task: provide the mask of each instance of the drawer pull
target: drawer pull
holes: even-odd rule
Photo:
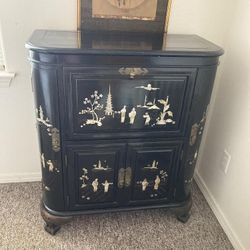
[[[129,168],[126,168],[125,179],[125,187],[130,187],[132,178],[132,171],[131,167],[127,167]]]
[[[58,152],[60,151],[60,137],[59,130],[56,128],[52,128],[51,130],[52,146],[53,151]]]
[[[129,79],[133,79],[136,77],[134,76],[140,75],[144,75],[148,73],[148,70],[145,68],[127,68],[123,67],[119,69],[119,73],[122,75],[127,75],[131,78]]]
[[[120,168],[119,172],[118,173],[118,188],[120,188],[120,189],[124,187],[125,169],[124,168]]]

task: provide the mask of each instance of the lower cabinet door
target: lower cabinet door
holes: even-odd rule
[[[173,196],[173,187],[179,163],[178,162],[181,150],[182,142],[159,142],[146,143],[144,142],[138,143],[128,143],[127,164],[127,168],[125,182],[125,187],[127,190],[127,197],[129,205],[144,205],[158,203],[167,203]],[[127,170],[131,168],[132,172]]]
[[[97,142],[95,143],[77,145],[69,145],[66,147],[67,161],[66,165],[67,175],[67,180],[69,207],[73,210],[79,210],[93,208],[115,207],[122,203],[123,196],[121,194],[123,188],[125,160],[125,153],[126,143],[113,143]]]

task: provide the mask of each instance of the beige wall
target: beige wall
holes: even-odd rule
[[[189,1],[189,8],[183,3],[186,1],[173,0],[173,6],[170,24],[169,31],[173,33],[196,33],[222,46],[225,50],[225,54],[221,60],[221,64],[219,67],[211,102],[209,115],[197,165],[197,180],[205,195],[231,241],[236,249],[250,249],[250,180],[250,78],[250,4],[249,0],[245,0],[233,1],[229,0],[217,1],[205,1],[195,0]],[[221,166],[222,156],[225,148],[232,156],[227,174],[224,174]]]
[[[226,51],[224,62],[222,66],[221,75],[214,104],[205,142],[203,145],[203,153],[199,162],[198,175],[203,183],[212,195],[216,204],[221,210],[226,219],[226,221],[231,227],[241,243],[246,249],[250,249],[250,164],[250,65],[250,2],[247,0],[236,1],[234,9],[234,14],[230,23],[230,29],[227,33],[224,47]],[[222,171],[221,164],[222,155],[225,148],[232,156],[227,175]]]
[[[236,1],[230,0],[173,0],[171,16],[169,27],[169,33],[194,33],[202,36],[224,47],[226,51],[219,69],[210,107],[207,127],[200,154],[198,165],[198,174],[203,183],[226,221],[236,247],[250,249],[249,232],[250,191],[249,172],[249,135],[250,116],[249,101],[250,97],[248,73],[246,61],[246,49],[248,45],[247,38],[249,30],[248,23],[245,17],[249,6],[248,0],[240,0]],[[17,72],[17,76],[14,80],[10,88],[0,89],[0,182],[17,179],[25,180],[40,178],[40,167],[33,107],[33,98],[30,83],[30,73],[29,64],[26,59],[27,55],[23,45],[34,29],[40,28],[57,29],[76,29],[76,0],[56,0],[52,1],[46,0],[41,1],[27,0],[23,1],[17,0],[8,1],[0,0],[0,19],[6,56],[7,66],[9,71]],[[225,147],[231,153],[232,159],[227,176],[220,170],[220,158]]]
[[[33,104],[33,98],[30,81],[30,66],[27,60],[27,52],[24,46],[25,42],[29,37],[34,29],[76,29],[77,18],[76,17],[76,1],[68,0],[44,0],[40,1],[28,0],[23,1],[17,0],[5,1],[7,0],[0,0],[0,22],[8,71],[16,72],[17,76],[13,81],[10,88],[0,88],[0,182],[10,181],[19,179],[21,180],[40,179],[40,166],[36,131],[35,126],[35,120]]]

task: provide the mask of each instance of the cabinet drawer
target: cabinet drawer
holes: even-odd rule
[[[119,137],[129,138],[147,135],[151,137],[160,133],[169,136],[184,135],[187,118],[192,97],[195,72],[194,68],[181,71],[176,69],[166,69],[158,74],[151,74],[133,79],[129,79],[129,77],[116,74],[88,74],[84,71],[73,69],[65,69],[64,76],[64,97],[62,102],[63,110],[62,115],[64,119],[64,132],[67,139],[102,138]]]

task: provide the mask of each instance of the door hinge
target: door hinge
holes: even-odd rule
[[[176,197],[176,188],[174,188],[173,195],[174,200]]]
[[[65,163],[65,167],[69,166],[68,165],[68,159],[66,154],[64,157]]]
[[[124,168],[120,168],[119,172],[118,173],[118,188],[120,188],[120,189],[124,187],[125,177],[125,169]]]
[[[125,171],[125,187],[130,187],[132,178],[132,168],[131,167],[127,167]]]
[[[182,160],[183,159],[184,151],[183,149],[181,152],[180,159]]]
[[[69,207],[70,203],[70,199],[68,195],[66,197],[66,206]]]

